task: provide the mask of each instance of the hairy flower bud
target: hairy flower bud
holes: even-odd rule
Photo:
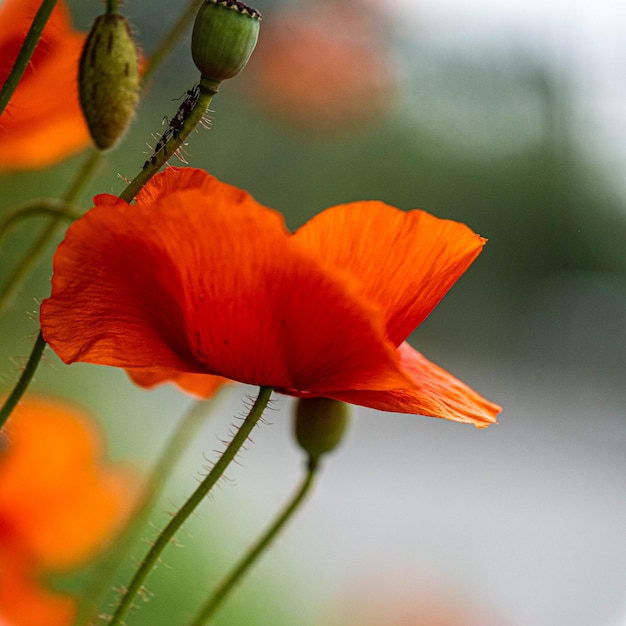
[[[347,405],[339,401],[322,397],[298,398],[295,417],[294,430],[297,441],[313,461],[317,461],[322,456],[335,449],[340,442],[346,429],[349,418]]]
[[[197,14],[192,33],[192,57],[204,80],[216,91],[220,82],[237,75],[247,63],[256,45],[260,26],[261,14],[256,10],[248,7],[240,0],[205,0]]]
[[[92,137],[98,148],[105,150],[113,146],[126,129],[133,116],[138,102],[139,82],[139,66],[137,49],[131,34],[128,21],[123,15],[107,14],[97,18],[87,39],[81,55],[79,69],[79,89],[81,106]]]

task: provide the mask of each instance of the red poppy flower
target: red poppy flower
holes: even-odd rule
[[[59,571],[78,566],[103,546],[107,539],[119,526],[131,502],[128,472],[120,469],[106,469],[100,465],[100,453],[97,436],[83,414],[63,404],[30,398],[16,408],[6,429],[7,434],[0,457],[0,623],[5,619],[13,626],[70,626],[75,612],[73,599],[44,590],[38,580],[44,571]]]
[[[51,297],[42,303],[41,322],[45,339],[66,364],[77,361],[116,366],[166,379],[188,374],[208,374],[303,395],[313,394],[389,411],[423,414],[486,426],[494,421],[499,409],[402,342],[421,323],[480,252],[485,241],[462,224],[438,219],[422,211],[403,212],[380,202],[359,202],[327,209],[292,235],[286,228],[281,214],[257,204],[246,192],[220,182],[201,170],[170,168],[153,179],[137,196],[135,206],[105,194],[95,197],[96,207],[72,225],[55,255]]]
[[[59,0],[45,28],[27,69],[22,78],[9,104],[0,117],[0,170],[32,169],[46,167],[78,151],[89,143],[89,134],[79,105],[77,80],[79,56],[86,36],[72,29],[69,12],[63,0]],[[4,84],[42,0],[4,0],[0,5],[0,84]]]

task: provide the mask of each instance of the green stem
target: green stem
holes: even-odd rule
[[[17,287],[33,266],[54,235],[63,217],[58,215],[49,221],[47,225],[30,247],[4,283],[0,292],[0,312],[4,309],[7,303],[13,295]],[[61,201],[68,205],[74,202],[100,161],[100,154],[94,150],[85,162],[79,173],[63,196]]]
[[[107,0],[106,14],[109,15],[113,15],[118,14],[119,8],[119,0]]]
[[[43,28],[57,0],[44,0],[24,43],[22,50],[0,94],[0,114],[12,95],[26,66]],[[163,39],[150,59],[142,77],[143,85],[162,63],[168,54],[182,36],[201,4],[203,0],[192,0],[189,7]],[[22,279],[26,275],[54,234],[59,222],[54,219],[33,244],[25,256],[23,261],[15,270],[0,293],[0,312],[5,305]],[[93,150],[85,164],[62,199],[69,203],[74,202],[104,155],[101,151]],[[26,54],[25,49],[27,43],[34,37],[35,25],[40,23],[45,14],[45,19],[30,50],[16,79],[12,76],[18,73],[18,63],[22,63],[22,53]],[[119,0],[108,0],[107,10],[115,12],[118,8]],[[173,148],[170,154],[180,147],[180,145]],[[43,9],[49,7],[46,15]],[[210,101],[210,97],[206,104],[207,109]],[[206,109],[206,107],[200,117],[199,122]],[[16,83],[11,87],[13,79]]]
[[[309,459],[306,476],[301,485],[283,511],[260,538],[257,542],[233,569],[221,582],[203,607],[189,626],[203,626],[214,614],[237,584],[249,571],[278,535],[300,506],[310,491],[315,479],[319,465],[317,461]]]
[[[103,152],[92,147],[82,166],[70,185],[62,196],[63,200],[68,203],[74,203],[100,164],[103,158]]]
[[[24,43],[22,50],[0,94],[0,114],[12,95],[26,66],[43,28],[57,0],[44,0]],[[59,220],[52,220],[24,256],[22,261],[15,269],[0,292],[0,313],[4,308],[18,285],[27,274],[53,236],[59,223]],[[192,0],[188,8],[164,38],[150,59],[142,78],[143,85],[159,66],[183,34],[203,0]],[[102,151],[92,150],[83,167],[63,197],[64,202],[73,203],[93,173],[103,156]],[[171,155],[182,145],[182,141],[177,145],[166,145],[161,154],[165,159],[159,158],[159,166],[137,186],[135,193],[152,177]],[[13,75],[18,73],[18,64],[22,62],[22,53],[26,54],[26,43],[32,44],[30,51],[23,62],[23,67],[15,79]],[[209,105],[212,96],[218,89],[214,89],[206,101],[206,105],[195,123],[200,121]],[[107,8],[111,10],[117,9],[118,1],[113,1]],[[36,24],[41,26],[35,40],[31,43],[36,31]],[[146,172],[142,171],[139,175],[143,178]],[[182,138],[186,138],[192,128]],[[11,88],[12,80],[16,83]],[[43,9],[48,8],[47,14]]]
[[[34,265],[54,234],[61,221],[61,217],[57,216],[49,220],[45,228],[31,245],[27,252],[9,275],[2,287],[0,293],[0,312],[2,312],[13,296],[18,286],[27,275]]]
[[[69,221],[77,220],[80,215],[78,207],[69,204],[60,200],[48,199],[42,199],[40,200],[33,200],[16,207],[12,212],[0,220],[0,243],[9,230],[14,224],[30,217],[45,215]]]
[[[235,434],[232,440],[207,476],[200,484],[159,535],[152,547],[141,563],[120,602],[108,626],[119,626],[132,606],[134,601],[141,590],[145,580],[158,561],[161,554],[179,529],[212,489],[248,438],[261,417],[263,412],[267,405],[272,392],[271,388],[261,387],[257,398],[245,419]]]
[[[159,495],[166,480],[200,427],[204,422],[207,412],[216,399],[217,395],[209,401],[199,401],[194,403],[188,412],[184,415],[157,462],[141,495],[141,499],[120,536],[94,578],[82,594],[81,613],[76,623],[77,626],[86,626],[93,615],[100,601],[109,587],[110,580],[127,556],[138,529],[144,525],[147,516]]]
[[[181,146],[191,132],[202,119],[213,97],[217,92],[219,84],[200,81],[198,99],[186,118],[180,130],[166,142],[165,146],[154,156],[119,196],[120,198],[130,202],[141,188],[157,173],[160,168]],[[9,277],[0,294],[0,312],[21,280],[27,273],[49,241],[59,222],[58,215],[49,223],[47,228],[41,233],[21,262]],[[83,170],[83,178],[88,177],[90,172],[97,164],[99,159],[92,155]],[[65,201],[71,201],[73,195],[79,192],[81,186],[76,180],[66,194]]]
[[[147,65],[142,77],[142,82],[145,83],[151,76],[183,35],[189,24],[195,16],[198,10],[205,0],[192,0],[186,10],[163,38],[156,50],[152,53],[147,61]]]
[[[184,121],[182,128],[173,135],[158,152],[149,159],[144,167],[118,197],[130,203],[139,191],[159,170],[165,164],[169,158],[179,150],[190,133],[203,118],[213,97],[217,92],[217,85],[207,85],[201,80],[199,87],[199,93],[197,101]]]
[[[2,114],[16,89],[25,71],[37,45],[44,29],[58,0],[43,0],[42,4],[37,12],[8,77],[0,92],[0,115]]]
[[[2,429],[15,407],[22,397],[33,377],[40,360],[46,347],[46,343],[40,331],[30,356],[23,372],[18,381],[18,382],[0,410],[0,429]]]
[[[7,80],[0,91],[0,115],[12,96],[26,68],[47,21],[58,0],[43,0]],[[21,281],[25,277],[53,236],[60,221],[60,216],[55,216],[40,234],[0,290],[0,313],[4,308]],[[161,152],[165,158],[151,174],[147,176],[143,170],[124,192],[135,194],[152,177],[167,158],[179,148],[192,129],[191,120],[195,119],[194,125],[200,122],[213,96],[217,91],[217,85],[210,85],[201,89],[197,105],[178,137],[169,141]],[[143,83],[154,72],[177,41],[201,4],[201,0],[193,0],[186,11],[165,37],[149,64],[143,76]],[[102,151],[92,150],[83,166],[62,198],[65,203],[72,204],[81,192],[102,159]],[[40,350],[39,339],[35,346],[27,362],[35,369],[42,355],[45,344],[40,333],[42,345]],[[7,420],[14,405],[9,407],[7,400],[1,411],[3,422]],[[19,392],[20,397],[25,392],[29,380]],[[18,391],[16,386],[10,397]],[[200,108],[204,102],[204,109]],[[176,144],[179,138],[181,143]]]
[[[129,201],[181,146],[191,131],[202,119],[213,96],[217,91],[217,85],[201,87],[199,99],[193,111],[176,137],[172,138],[159,153],[155,162],[142,170],[120,197]],[[58,225],[58,220],[53,220],[33,244],[9,278],[0,292],[0,313],[21,281],[28,273],[52,237]],[[142,77],[143,85],[159,66],[183,34],[203,0],[192,0],[186,11],[166,35],[149,61]],[[68,203],[73,202],[80,192],[102,158],[102,151],[92,150],[92,153],[63,198]],[[117,10],[119,2],[114,0],[107,0],[107,12],[113,12]],[[44,5],[50,2],[45,0]]]

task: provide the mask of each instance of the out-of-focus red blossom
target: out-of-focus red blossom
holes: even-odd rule
[[[420,210],[404,212],[379,202],[355,202],[326,210],[291,235],[281,214],[257,203],[248,193],[218,181],[202,170],[170,168],[146,184],[133,205],[105,193],[95,197],[95,207],[70,227],[55,256],[51,296],[41,304],[41,321],[44,338],[66,364],[77,361],[121,367],[149,377],[150,384],[171,379],[192,390],[205,373],[298,395],[312,394],[383,410],[440,417],[484,427],[494,422],[500,409],[438,366],[432,364],[405,342],[482,250],[485,240],[460,223],[438,219]]]
[[[127,515],[133,498],[132,475],[127,469],[106,467],[102,464],[100,439],[88,418],[79,410],[57,401],[29,398],[17,407],[4,431],[0,456],[0,624],[14,626],[70,626],[76,613],[75,601],[69,596],[53,593],[42,586],[41,578],[44,573],[65,571],[85,563],[88,558],[104,547]]]
[[[313,132],[343,133],[353,131],[380,118],[394,98],[398,78],[391,53],[384,9],[364,0],[322,0],[322,2],[301,2],[295,7],[277,9],[263,21],[263,32],[248,68],[245,86],[250,89],[253,100],[275,116],[294,126]]]
[[[79,103],[77,79],[79,57],[86,35],[73,30],[69,12],[64,1],[60,0],[53,11],[31,60],[10,102],[0,117],[0,171],[43,168],[53,164],[78,151],[89,143],[89,135]],[[41,0],[4,0],[0,5],[0,85],[6,81],[35,15],[41,4]]]

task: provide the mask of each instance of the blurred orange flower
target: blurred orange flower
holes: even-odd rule
[[[405,341],[478,255],[486,241],[461,224],[433,217],[422,211],[404,212],[379,202],[358,202],[327,209],[292,235],[285,227],[282,215],[257,203],[248,193],[218,181],[202,170],[170,168],[146,184],[132,205],[105,193],[95,198],[96,207],[72,225],[55,255],[51,297],[42,303],[41,320],[44,337],[65,363],[81,361],[146,372],[163,380],[188,374],[208,374],[300,395],[313,394],[379,409],[442,417],[483,427],[493,423],[500,409],[415,351]]]
[[[120,526],[129,509],[132,498],[128,472],[119,468],[105,468],[101,466],[99,438],[86,417],[76,409],[55,401],[30,398],[21,403],[15,410],[7,427],[0,460],[0,623],[6,621],[12,626],[69,626],[75,614],[75,605],[72,598],[45,590],[40,583],[41,572],[63,571],[80,565],[101,548]]]
[[[245,84],[252,92],[252,99],[274,115],[296,126],[316,132],[340,132],[351,131],[380,117],[394,97],[397,87],[397,77],[386,31],[387,20],[380,5],[360,0],[325,0],[320,2],[299,3],[294,7],[279,9],[263,22],[263,32],[250,63]]]
[[[59,1],[48,22],[28,67],[21,80],[9,104],[0,117],[0,170],[34,169],[49,166],[78,151],[89,143],[89,134],[79,105],[77,79],[79,58],[86,35],[73,30],[69,12],[64,1]],[[4,0],[0,5],[0,83],[4,85],[42,0]]]

